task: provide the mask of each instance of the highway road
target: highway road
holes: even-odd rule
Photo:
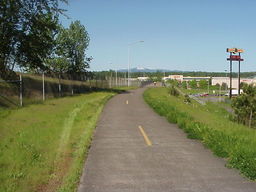
[[[141,88],[123,94],[117,95],[108,102],[104,109],[97,126],[91,148],[85,166],[79,187],[78,192],[256,192],[256,183],[249,181],[241,176],[237,170],[225,168],[225,160],[215,156],[198,141],[186,138],[186,134],[174,124],[170,124],[166,119],[156,114],[144,101],[142,95],[145,88]]]

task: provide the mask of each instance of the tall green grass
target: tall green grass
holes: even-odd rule
[[[194,102],[187,104],[183,102],[183,98],[179,98],[169,95],[167,88],[157,88],[153,89],[149,89],[145,91],[144,96],[145,101],[158,113],[162,116],[165,116],[169,122],[175,123],[187,133],[188,138],[201,140],[204,145],[212,150],[214,154],[220,157],[227,158],[227,167],[237,168],[244,175],[252,180],[256,180],[256,131],[242,125],[230,121],[228,112],[224,109],[211,103],[208,103],[204,106]]]
[[[48,100],[43,104],[32,105],[22,108],[13,110],[1,109],[0,112],[0,191],[11,192],[17,191],[21,192],[40,191],[73,191],[77,186],[82,170],[84,160],[89,147],[92,135],[96,122],[104,104],[115,93],[107,92],[98,92],[85,95]]]

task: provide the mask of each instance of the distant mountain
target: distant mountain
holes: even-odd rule
[[[132,72],[159,72],[157,71],[164,72],[184,72],[179,70],[174,70],[158,69],[152,69],[140,67],[135,67],[137,68],[132,68],[131,67],[130,72],[134,73]],[[121,69],[119,70],[117,71],[119,72],[127,72],[127,69]]]

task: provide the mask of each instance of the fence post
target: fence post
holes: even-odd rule
[[[67,74],[66,78],[73,83],[67,88],[69,89],[71,86],[71,94],[73,97],[74,93],[74,89],[73,82],[74,78],[73,79],[74,75],[72,74]]]
[[[43,83],[42,81],[43,91],[42,89],[43,95],[43,101],[45,101],[45,76],[43,71],[42,75],[42,79]]]
[[[60,73],[58,77],[59,81],[58,87],[59,93],[60,98],[61,96],[61,86],[60,77],[61,79],[60,75]]]
[[[91,84],[91,79],[89,77],[89,84],[90,92],[92,87]]]
[[[112,88],[112,76],[108,77],[107,76],[107,80],[109,83],[109,88]],[[112,75],[112,74],[111,73],[111,75]]]
[[[23,104],[23,97],[22,90],[23,92],[22,81],[22,76],[20,73],[20,105],[22,108]]]
[[[125,85],[127,83],[126,80],[126,73],[124,73],[124,77]]]

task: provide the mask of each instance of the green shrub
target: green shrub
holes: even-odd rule
[[[169,91],[170,95],[177,96],[179,96],[179,92],[175,86],[173,85],[171,85],[169,89]]]
[[[191,103],[191,101],[190,97],[186,94],[185,96],[184,94],[184,102],[187,103]]]

